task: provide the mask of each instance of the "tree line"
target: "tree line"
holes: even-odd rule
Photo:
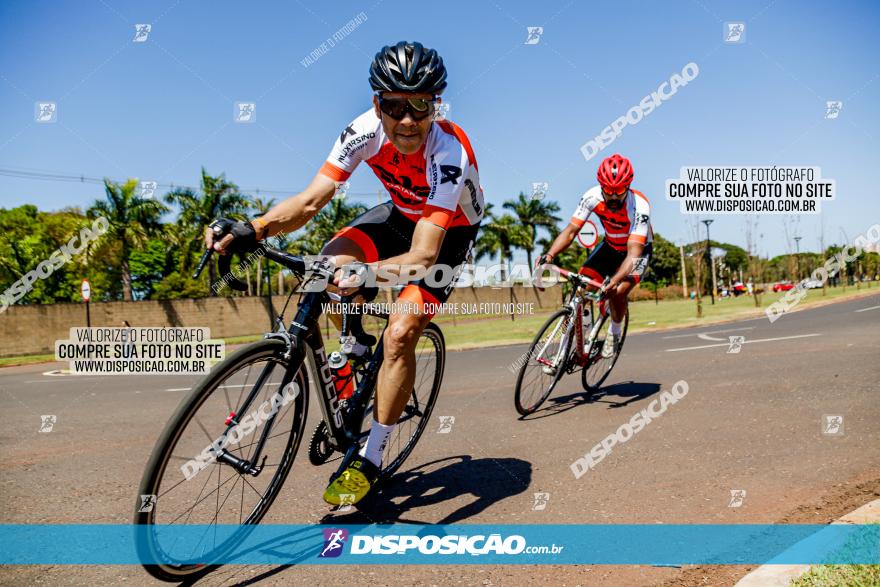
[[[276,200],[245,194],[223,174],[212,175],[202,168],[199,189],[175,188],[160,197],[144,197],[135,179],[120,183],[104,180],[104,196],[84,210],[72,206],[58,211],[41,211],[31,204],[0,210],[0,293],[36,267],[97,217],[107,218],[109,228],[101,237],[87,245],[84,251],[43,279],[34,281],[31,291],[17,303],[79,302],[81,279],[89,278],[95,301],[192,298],[239,295],[264,295],[269,287],[276,293],[283,293],[293,286],[292,277],[269,267],[263,259],[243,269],[242,279],[248,284],[248,292],[241,294],[225,288],[215,293],[209,285],[218,280],[214,263],[197,281],[190,277],[203,251],[203,230],[214,218],[225,217],[244,220],[266,212]],[[531,268],[537,254],[547,250],[564,225],[558,202],[521,194],[502,203],[500,212],[491,204],[486,204],[486,214],[475,248],[476,261],[496,260],[503,264],[512,260],[517,251],[523,251]],[[295,254],[318,254],[325,243],[340,229],[368,209],[363,204],[352,202],[340,192],[303,230],[274,238],[272,245]],[[717,268],[723,277],[733,278],[741,272],[754,276],[757,283],[795,277],[790,254],[764,260],[736,245],[714,241],[710,245],[726,251]],[[648,289],[680,284],[682,250],[655,232],[653,258],[644,282]],[[697,240],[682,247],[691,290],[697,286],[693,275],[700,275],[700,290],[705,291],[712,285],[709,271],[702,267],[707,243]],[[832,246],[823,253],[800,253],[795,261],[802,277],[841,248]],[[584,263],[588,251],[575,244],[557,259],[557,264],[571,268]],[[873,275],[878,271],[878,254],[863,254],[859,260],[864,272]],[[176,215],[172,222],[162,221],[169,214]]]

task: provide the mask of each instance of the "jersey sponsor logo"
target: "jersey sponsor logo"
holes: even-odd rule
[[[347,143],[342,151],[337,158],[337,161],[344,164],[346,159],[353,155],[353,154],[367,145],[369,140],[375,137],[375,131],[358,136]],[[346,134],[347,133],[343,132],[343,139]]]
[[[461,168],[451,165],[441,165],[440,168],[442,176],[441,183],[453,182],[453,186],[458,184],[458,178],[461,176],[462,172]]]
[[[414,186],[411,177],[405,175],[398,176],[377,164],[371,164],[372,169],[374,170],[389,191],[408,203],[413,205],[420,204],[428,196],[430,189],[426,186]]]
[[[350,135],[354,136],[356,133],[351,124],[343,130],[340,136],[339,142],[342,144],[345,142],[345,138]]]
[[[636,213],[634,225],[637,226],[647,225],[649,221],[649,215],[646,214]]]
[[[469,190],[471,202],[472,206],[477,214],[482,215],[482,208],[477,198],[477,191],[472,180],[466,178],[464,186]]]

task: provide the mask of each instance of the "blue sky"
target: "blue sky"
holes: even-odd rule
[[[131,177],[196,186],[200,167],[225,174],[244,188],[303,188],[319,167],[342,128],[368,107],[371,94],[366,78],[370,60],[378,47],[403,39],[418,40],[439,50],[449,69],[450,118],[464,128],[473,143],[487,200],[497,204],[545,180],[568,218],[582,193],[594,183],[599,156],[587,163],[578,148],[690,61],[699,64],[700,75],[635,127],[629,127],[603,155],[619,151],[633,159],[636,186],[652,200],[654,229],[674,241],[693,240],[687,217],[663,197],[664,182],[685,165],[816,165],[837,182],[838,200],[824,203],[822,216],[804,216],[790,229],[802,235],[801,250],[817,250],[820,223],[824,223],[826,244],[859,234],[880,219],[878,148],[880,90],[880,10],[874,2],[717,1],[633,2],[391,2],[258,2],[194,1],[124,2],[117,0],[37,3],[6,0],[0,6],[0,167],[120,179]],[[101,186],[0,176],[0,207],[34,203],[44,210],[87,205],[102,194]],[[299,61],[361,11],[368,19],[308,68]],[[760,218],[761,254],[786,252],[781,215]],[[742,216],[716,216],[712,238],[744,245]],[[379,182],[365,166],[353,177],[351,191],[366,203],[375,203]],[[38,125],[34,120],[34,101],[58,102],[58,123]],[[257,102],[256,124],[233,124],[234,101]],[[722,44],[723,21],[745,21],[746,43]],[[840,118],[824,120],[825,100],[843,100]],[[135,23],[152,24],[147,42],[132,43]],[[545,27],[539,44],[525,45],[527,25]]]

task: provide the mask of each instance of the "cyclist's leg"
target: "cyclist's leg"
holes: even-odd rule
[[[619,323],[623,320],[628,306],[628,296],[634,287],[640,283],[641,279],[641,275],[631,275],[618,285],[614,292],[610,293],[611,315],[612,320]],[[643,250],[642,256],[650,260],[652,249],[651,243],[648,243]]]
[[[606,277],[613,275],[617,270],[622,259],[619,255],[607,242],[603,242],[592,252],[578,273],[587,276],[594,280],[602,282]],[[588,287],[588,291],[594,291],[598,288],[592,287]]]
[[[460,267],[469,260],[479,225],[448,229],[435,265],[450,268],[430,272],[426,278],[406,286],[398,298],[397,312],[390,316],[384,340],[385,354],[377,385],[377,421],[383,424],[392,424],[397,422],[409,398],[415,378],[415,350],[422,332],[432,318],[438,306],[450,297]]]
[[[325,245],[321,252],[322,255],[330,255],[335,257],[336,266],[340,267],[355,261],[370,263],[395,255],[397,251],[388,251],[389,240],[381,238],[393,210],[393,205],[390,201],[366,211],[347,226],[338,231]],[[329,317],[337,328],[341,330],[341,315],[330,313]],[[330,285],[328,289],[335,292],[337,287]]]

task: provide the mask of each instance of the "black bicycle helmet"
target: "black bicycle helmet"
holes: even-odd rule
[[[446,69],[442,59],[434,49],[426,49],[421,43],[402,41],[393,46],[385,46],[376,54],[370,68],[370,84],[374,91],[381,92],[402,92],[425,93],[439,95],[446,87]]]

